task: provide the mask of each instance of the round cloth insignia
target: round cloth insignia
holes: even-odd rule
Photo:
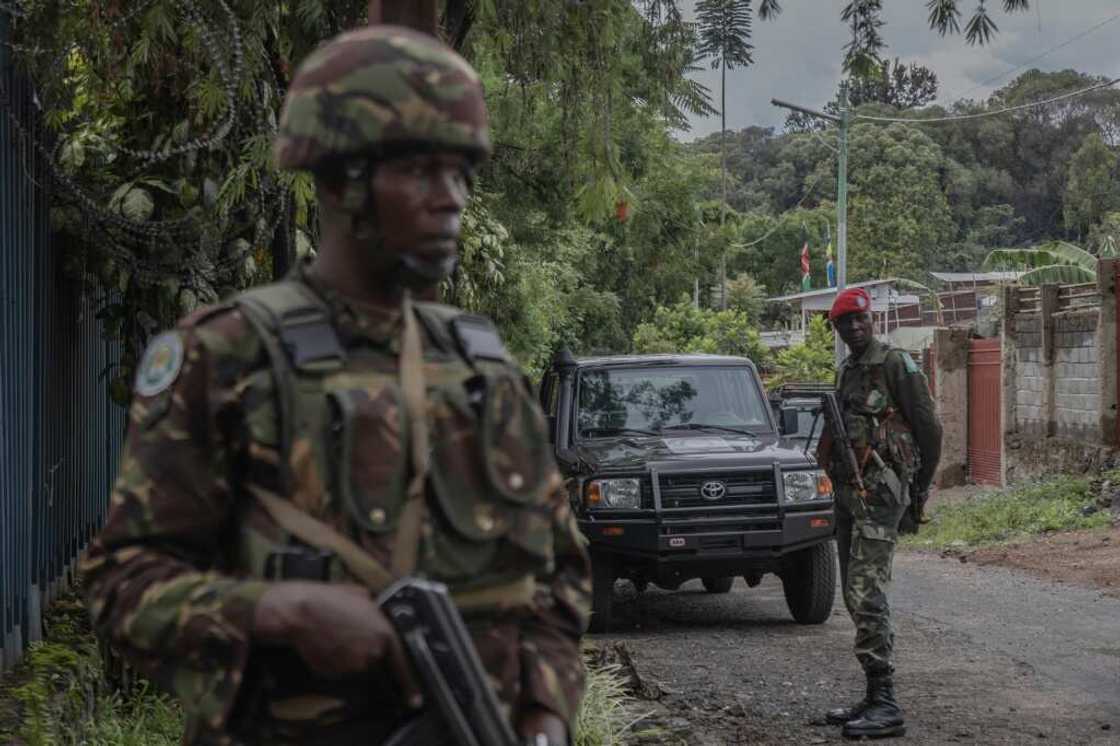
[[[857,296],[855,299],[855,304],[861,309],[865,307],[866,303],[865,299],[861,296]]]
[[[156,337],[149,345],[144,354],[139,365],[135,385],[136,393],[142,396],[151,397],[167,389],[176,379],[181,369],[184,358],[184,348],[182,338],[178,332],[166,332]]]

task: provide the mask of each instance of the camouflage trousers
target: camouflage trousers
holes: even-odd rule
[[[908,485],[900,480],[891,469],[887,469],[868,476],[866,501],[861,501],[854,489],[842,487],[837,490],[837,541],[844,601],[856,629],[854,650],[857,658],[867,673],[886,673],[894,670],[892,660],[894,637],[891,622],[888,596],[899,523],[909,502]]]

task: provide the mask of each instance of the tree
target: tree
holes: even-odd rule
[[[938,78],[933,71],[917,63],[904,64],[896,57],[893,62],[886,62],[879,66],[869,76],[854,76],[849,79],[849,100],[853,108],[870,103],[884,104],[899,110],[907,110],[924,106],[936,99],[938,92]],[[833,99],[825,106],[831,113],[838,113],[837,105]]]
[[[1024,249],[1001,249],[993,251],[985,258],[984,269],[1022,271],[1019,282],[1026,285],[1091,283],[1096,281],[1098,257],[1073,244],[1061,241],[1055,241]],[[1110,246],[1099,256],[1104,257],[1116,256],[1115,248]]]
[[[764,308],[767,296],[766,289],[749,274],[743,273],[735,276],[728,283],[728,302],[729,308],[743,313],[751,323],[758,324]]]
[[[882,64],[880,54],[886,44],[880,33],[883,22],[881,18],[882,0],[849,0],[842,10],[841,19],[852,27],[852,39],[845,48],[844,71],[857,75],[867,74]],[[961,33],[959,0],[927,0],[929,27],[943,36]],[[999,29],[989,14],[985,0],[979,0],[973,15],[965,27],[965,39],[969,45],[983,45],[989,43]],[[1006,13],[1019,12],[1029,9],[1029,0],[1004,0],[1003,7]]]
[[[734,310],[698,309],[685,296],[673,306],[662,306],[657,309],[651,321],[639,325],[634,332],[633,347],[635,352],[644,354],[663,353],[698,353],[732,355],[748,357],[760,367],[765,367],[769,360],[769,351],[762,342],[760,334],[743,312]]]
[[[727,201],[726,168],[726,74],[728,69],[749,65],[753,62],[751,38],[752,5],[751,0],[700,0],[696,7],[700,40],[698,52],[701,57],[710,59],[712,68],[721,70],[721,198],[725,205]],[[720,274],[721,306],[726,308],[726,267],[723,259]],[[777,3],[763,0],[762,13],[767,18],[781,11]]]
[[[1071,160],[1068,171],[1069,175],[1064,197],[1064,215],[1066,227],[1083,236],[1108,213],[1120,208],[1120,197],[1115,180],[1117,168],[1117,155],[1103,140],[1098,132],[1092,132],[1085,139]]]
[[[928,271],[935,268],[939,248],[953,239],[956,232],[940,173],[944,161],[941,148],[923,132],[900,124],[885,126],[856,124],[851,135],[849,218],[848,279],[852,281],[897,276],[919,279]],[[831,172],[831,164],[825,163],[819,167]]]

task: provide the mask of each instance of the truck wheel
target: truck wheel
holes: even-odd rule
[[[836,581],[835,544],[830,540],[799,551],[786,558],[786,566],[781,576],[784,592],[789,610],[795,621],[801,624],[820,624],[826,621],[830,615],[834,600]]]
[[[614,564],[609,553],[593,552],[591,556],[593,593],[592,594],[592,610],[589,628],[589,632],[608,632],[612,619],[613,595],[615,580]]]
[[[722,594],[727,593],[731,590],[734,579],[733,575],[725,577],[706,577],[702,578],[702,582],[705,589],[708,593],[715,594]]]

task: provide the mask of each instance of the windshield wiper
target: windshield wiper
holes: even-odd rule
[[[700,423],[682,423],[671,425],[663,426],[662,430],[684,429],[685,430],[699,430],[703,429],[725,431],[744,435],[755,436],[754,432],[748,429],[728,426]]]
[[[583,434],[588,435],[595,433],[602,435],[633,434],[652,436],[656,437],[659,433],[653,431],[636,428],[622,427],[592,427],[582,429]]]

